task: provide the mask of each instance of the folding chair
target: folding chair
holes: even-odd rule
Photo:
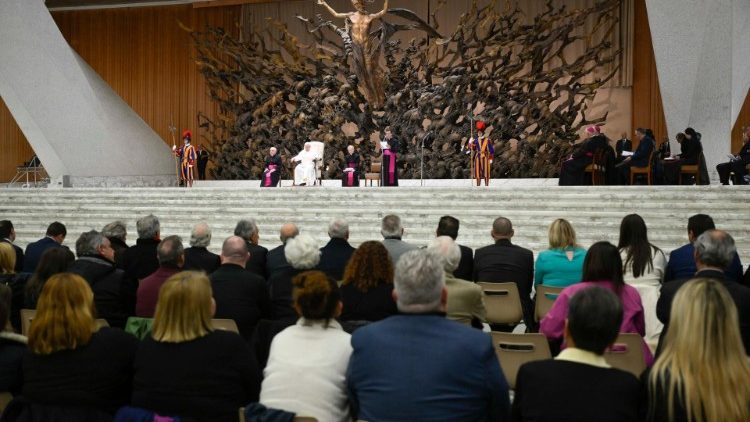
[[[239,333],[238,327],[235,321],[231,319],[212,319],[212,324],[214,329],[228,331],[232,332]]]
[[[606,351],[604,356],[606,360],[611,366],[631,373],[639,377],[646,368],[645,359],[643,353],[643,339],[639,334],[631,333],[620,333],[617,338],[614,344]]]
[[[541,321],[548,312],[549,312],[553,305],[555,300],[563,289],[562,287],[555,287],[543,285],[536,285],[535,310],[535,319],[537,322]]]
[[[515,388],[517,374],[520,367],[525,363],[539,360],[550,359],[551,353],[547,339],[543,334],[535,333],[529,333],[519,334],[496,332],[491,332],[493,346],[506,379],[511,389]]]
[[[510,282],[499,283],[485,282],[476,283],[482,288],[484,295],[484,301],[487,314],[487,322],[490,324],[496,324],[515,325],[521,322],[523,318],[523,312],[520,299],[520,295],[516,283]]]

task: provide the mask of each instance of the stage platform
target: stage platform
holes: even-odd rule
[[[419,180],[402,180],[399,187],[387,188],[371,187],[341,188],[336,180],[325,182],[323,187],[301,187],[259,188],[258,181],[197,182],[194,188],[76,188],[54,189],[2,189],[5,199],[0,205],[0,219],[12,219],[16,228],[18,244],[23,247],[29,242],[41,238],[50,222],[59,221],[67,225],[68,235],[65,244],[74,249],[75,241],[82,232],[92,229],[100,230],[107,223],[120,219],[128,224],[128,244],[136,243],[136,219],[152,212],[161,219],[163,236],[177,234],[187,243],[192,225],[204,220],[213,228],[213,240],[210,249],[218,251],[224,238],[231,235],[238,219],[251,217],[257,219],[260,229],[260,244],[270,248],[279,244],[278,229],[284,222],[291,221],[299,225],[302,232],[312,235],[322,247],[328,240],[327,225],[332,218],[340,216],[350,220],[351,243],[357,245],[366,240],[380,240],[380,221],[385,214],[400,214],[406,231],[404,240],[423,245],[433,238],[439,217],[451,214],[461,221],[459,243],[475,248],[491,244],[490,231],[492,222],[499,215],[513,220],[515,231],[514,242],[537,252],[547,248],[548,225],[557,217],[570,219],[577,231],[580,243],[586,247],[599,240],[607,240],[617,244],[620,220],[629,213],[640,213],[648,223],[651,242],[668,251],[687,242],[686,223],[689,216],[698,213],[710,213],[719,228],[728,230],[735,239],[744,265],[750,264],[750,186],[642,186],[556,187],[556,179],[505,179],[491,181],[491,187],[471,187],[468,180],[426,181],[426,187],[419,187]]]

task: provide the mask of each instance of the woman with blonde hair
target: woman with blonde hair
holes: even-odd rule
[[[345,269],[341,289],[343,304],[342,321],[378,321],[397,313],[397,308],[392,296],[394,273],[394,268],[387,249],[381,242],[373,241],[368,241],[361,244],[352,255]]]
[[[24,304],[24,292],[29,276],[28,274],[19,274],[15,273],[15,269],[17,256],[13,247],[10,243],[0,242],[0,283],[9,287],[12,293],[9,318],[12,326],[16,331],[20,331],[20,310]]]
[[[33,403],[70,407],[93,408],[111,415],[121,406],[129,403],[131,390],[133,361],[138,342],[134,337],[120,330],[107,328],[97,328],[93,298],[93,294],[87,282],[80,276],[69,273],[63,273],[52,276],[45,284],[38,301],[37,311],[31,323],[28,338],[29,353],[24,357],[23,370],[23,396]]]
[[[669,328],[666,333],[663,349],[655,365],[645,377],[647,381],[648,421],[729,422],[745,422],[750,420],[750,362],[747,357],[740,334],[737,308],[725,287],[717,280],[702,278],[690,281],[678,290],[671,307]]]
[[[566,287],[581,281],[584,260],[586,255],[586,250],[577,244],[576,233],[570,222],[564,219],[555,219],[549,227],[549,249],[540,252],[535,263],[535,285],[541,284],[553,287]]]
[[[173,275],[161,286],[153,324],[152,335],[143,340],[136,355],[132,405],[166,415],[194,419],[200,421],[236,421],[238,408],[258,399],[260,375],[253,355],[249,347],[238,333],[212,329],[212,319],[215,309],[210,282],[205,273],[187,271]]]
[[[345,332],[335,318],[341,314],[342,308],[341,296],[337,284],[320,271],[306,271],[293,278],[294,306],[300,317],[296,324],[277,334],[273,339],[261,389],[260,402],[266,406],[296,413],[297,415],[313,417],[320,421],[341,422],[350,421],[346,385],[346,372],[352,349],[349,334]]]

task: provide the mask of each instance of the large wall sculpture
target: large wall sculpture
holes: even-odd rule
[[[405,9],[385,7],[369,13],[361,0],[352,0],[353,11],[335,10],[320,1],[322,13],[312,17],[298,17],[315,42],[304,44],[280,22],[270,21],[267,29],[256,31],[244,41],[236,40],[219,27],[192,34],[198,50],[197,62],[221,111],[220,119],[201,118],[204,133],[212,142],[215,178],[222,179],[259,178],[265,153],[272,146],[279,146],[283,158],[293,156],[308,139],[326,143],[326,177],[337,178],[346,145],[356,144],[367,165],[380,154],[375,139],[388,124],[404,144],[399,164],[402,178],[420,178],[421,147],[424,143],[424,178],[468,178],[468,157],[462,153],[475,118],[486,121],[497,152],[492,177],[554,177],[560,158],[569,153],[583,125],[605,122],[607,114],[591,116],[588,109],[598,89],[616,74],[618,54],[607,39],[617,29],[619,0],[603,0],[588,8],[573,10],[547,2],[546,10],[529,21],[513,3],[473,4],[453,29],[435,27],[435,16],[421,17]],[[411,42],[403,42],[393,35],[406,31],[415,34]],[[571,54],[571,46],[585,42],[580,54]],[[591,31],[581,31],[589,20],[596,22]]]

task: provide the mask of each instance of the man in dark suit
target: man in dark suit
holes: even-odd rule
[[[13,243],[15,241],[16,235],[14,227],[10,220],[2,220],[0,223],[0,242],[9,243],[13,248],[15,252],[16,256],[16,261],[14,269],[15,273],[20,273],[23,271],[24,259],[24,254],[22,249],[18,246]]]
[[[530,297],[534,273],[534,260],[532,251],[511,243],[514,232],[511,221],[503,217],[499,217],[494,221],[491,235],[496,243],[476,250],[474,260],[474,268],[472,280],[486,282],[515,282],[518,287],[526,326],[531,328],[534,321],[533,314],[534,308]]]
[[[123,254],[120,266],[125,272],[124,280],[128,305],[128,311],[132,316],[135,312],[136,294],[140,280],[145,278],[157,270],[159,266],[159,262],[157,256],[157,248],[160,242],[160,224],[158,218],[153,215],[149,215],[138,220],[136,224],[138,238],[135,245],[128,248]]]
[[[101,234],[108,238],[112,247],[115,251],[114,256],[115,265],[121,268],[121,263],[124,255],[128,248],[128,246],[126,242],[127,232],[126,224],[121,221],[115,221],[104,226]]]
[[[215,318],[221,318],[232,319],[237,323],[240,334],[249,342],[259,320],[272,318],[269,292],[264,279],[260,276],[245,269],[245,264],[249,257],[244,239],[234,235],[225,240],[222,247],[221,260],[221,266],[211,274],[210,278],[216,307]]]
[[[208,275],[214,271],[222,264],[219,256],[207,250],[207,248],[210,244],[212,235],[209,226],[205,223],[199,223],[193,229],[191,233],[190,244],[192,247],[185,249],[185,263],[183,270],[205,271]]]
[[[348,242],[349,234],[349,225],[345,220],[336,218],[329,225],[328,233],[330,240],[324,247],[320,248],[321,254],[320,260],[317,269],[323,272],[332,279],[338,281],[342,280],[345,268],[348,262],[355,250]]]
[[[620,184],[625,185],[629,185],[630,168],[633,167],[643,168],[649,166],[652,153],[656,147],[655,141],[653,138],[653,134],[650,129],[637,128],[636,135],[639,140],[639,144],[632,156],[626,158],[618,164]]]
[[[627,138],[627,133],[623,132],[620,139],[616,142],[615,148],[616,152],[616,163],[618,164],[623,161],[624,161],[625,157],[621,156],[623,151],[628,151],[628,152],[632,151],[632,141]]]
[[[750,127],[744,127],[742,134],[744,143],[737,155],[736,155],[732,161],[718,164],[716,168],[719,174],[721,183],[728,186],[729,182],[730,173],[734,173],[733,181],[735,185],[740,185],[747,184],[744,179],[744,177],[747,173],[746,166],[750,164]]]
[[[282,243],[281,245],[269,251],[267,255],[266,266],[266,281],[276,274],[287,270],[291,268],[285,256],[284,251],[285,245],[288,240],[295,237],[299,234],[299,228],[293,223],[288,222],[283,225],[280,230],[280,239]]]
[[[597,422],[604,420],[631,421],[640,421],[639,403],[641,389],[639,380],[632,374],[609,366],[603,356],[606,349],[613,344],[617,337],[622,319],[622,305],[615,293],[600,287],[594,287],[580,291],[571,298],[564,333],[567,346],[556,358],[526,363],[520,367],[516,380],[511,419],[517,421]]]
[[[472,249],[463,245],[458,245],[461,252],[461,258],[457,268],[453,273],[453,276],[462,280],[472,280],[473,272],[473,267],[474,253]],[[436,233],[436,237],[443,236],[449,236],[455,241],[458,235],[459,228],[460,224],[459,220],[451,216],[444,216],[440,218]]]
[[[35,242],[28,244],[26,248],[24,260],[23,272],[32,273],[35,271],[41,257],[44,252],[49,248],[62,246],[67,233],[65,225],[59,222],[53,222],[48,226],[45,237]]]
[[[234,235],[245,239],[247,249],[250,254],[250,257],[244,268],[262,277],[266,277],[266,270],[268,249],[258,244],[259,240],[259,230],[255,219],[245,219],[238,221],[234,231]]]
[[[666,336],[670,320],[671,304],[676,293],[681,286],[693,279],[702,278],[710,278],[719,280],[726,287],[738,310],[740,331],[746,351],[750,354],[750,289],[727,277],[723,269],[727,267],[736,251],[736,247],[733,239],[729,234],[721,230],[708,230],[696,238],[694,255],[697,271],[691,278],[667,282],[662,286],[656,309],[657,317],[664,323],[664,327],[657,352],[661,349],[663,340]]]
[[[489,335],[445,318],[446,296],[442,258],[433,252],[420,249],[407,252],[401,256],[396,267],[393,296],[401,313],[355,330],[351,340],[353,349],[346,377],[350,404],[355,419],[373,421],[427,421],[507,421],[509,412],[508,385],[501,371]]]
[[[705,214],[697,214],[692,216],[688,219],[687,230],[689,243],[674,250],[670,253],[669,260],[665,272],[664,283],[678,279],[685,279],[693,277],[697,269],[694,257],[694,250],[693,243],[700,235],[706,231],[715,229],[715,224],[711,217]],[[738,254],[735,252],[734,256],[729,266],[724,269],[724,272],[727,277],[742,282],[742,265]]]
[[[122,289],[124,272],[114,266],[114,251],[108,238],[93,230],[80,235],[76,242],[76,254],[79,258],[69,267],[68,271],[82,276],[88,283],[94,294],[94,301],[98,317],[105,319],[111,327],[123,328],[129,315],[126,309],[126,298],[124,298]]]

